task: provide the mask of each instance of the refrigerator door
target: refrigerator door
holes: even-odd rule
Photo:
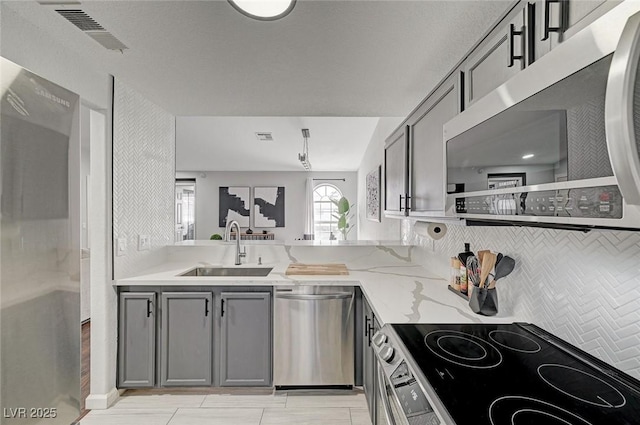
[[[0,187],[2,192],[0,207],[1,264],[0,289],[0,360],[2,425],[25,423],[70,424],[80,415],[80,325],[79,164],[79,96],[0,57],[1,130]]]

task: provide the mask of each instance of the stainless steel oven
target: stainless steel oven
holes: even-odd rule
[[[376,408],[375,423],[372,425],[396,425],[405,424],[406,420],[399,415],[395,415],[391,408],[391,404],[394,398],[393,394],[389,391],[390,385],[383,371],[382,367],[379,363],[376,368],[377,376],[376,401]]]
[[[448,414],[421,372],[409,354],[403,351],[395,336],[387,329],[376,334],[373,339],[374,350],[376,354],[377,364],[376,411],[373,425],[436,425],[452,423]]]
[[[471,219],[491,219],[585,227],[640,228],[640,75],[637,70],[640,53],[640,2],[624,2],[457,116],[444,126],[447,172],[447,216]]]
[[[593,424],[622,425],[637,424],[640,416],[640,381],[588,354],[534,325],[525,323],[499,324],[431,324],[386,324],[373,338],[378,363],[379,383],[377,391],[379,409],[375,425],[477,425],[552,424],[579,425]]]

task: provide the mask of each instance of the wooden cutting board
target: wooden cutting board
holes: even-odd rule
[[[286,270],[286,275],[350,275],[345,264],[337,263],[317,264],[313,264],[291,263]]]

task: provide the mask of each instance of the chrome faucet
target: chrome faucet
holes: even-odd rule
[[[235,224],[236,230],[236,248],[235,265],[241,265],[241,257],[246,257],[246,247],[241,253],[240,246],[240,241],[241,235],[239,223],[235,220],[231,220],[227,222],[225,230],[225,236],[224,241],[230,241],[231,233],[231,229]]]

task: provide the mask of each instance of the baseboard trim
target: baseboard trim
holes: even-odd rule
[[[121,391],[114,387],[106,394],[91,394],[86,398],[85,405],[86,410],[102,410],[107,409],[115,403],[120,396]]]

